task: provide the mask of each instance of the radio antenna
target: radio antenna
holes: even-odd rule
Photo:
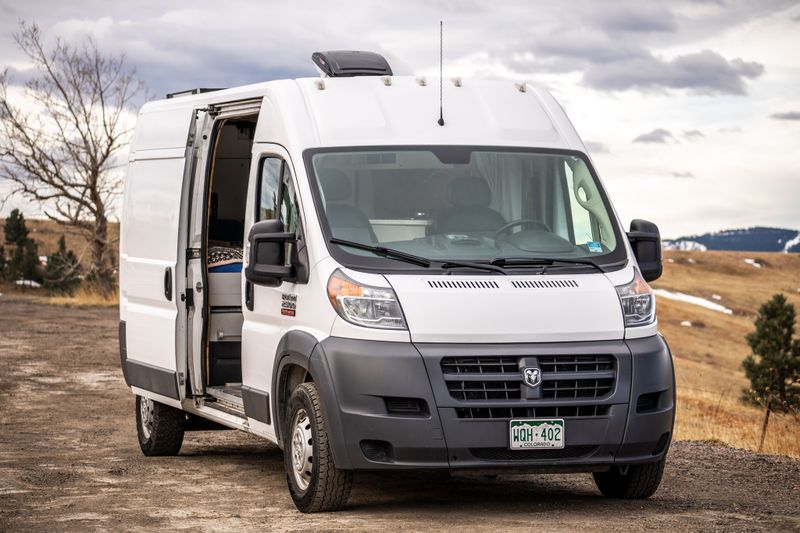
[[[443,111],[443,23],[440,19],[440,86],[440,116],[437,123],[441,126],[444,126]]]

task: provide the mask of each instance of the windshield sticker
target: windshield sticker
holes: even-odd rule
[[[603,251],[602,247],[600,243],[595,241],[588,241],[586,244],[589,252],[596,253],[600,253]]]

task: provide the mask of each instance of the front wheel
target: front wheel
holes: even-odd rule
[[[147,456],[162,456],[177,455],[180,450],[184,436],[186,415],[183,411],[137,395],[136,400],[136,415],[138,440],[143,454]]]
[[[659,486],[662,478],[666,457],[656,462],[629,466],[624,470],[614,466],[609,472],[597,472],[593,474],[596,485],[603,495],[610,498],[627,499],[646,499],[655,493]]]
[[[284,440],[284,462],[290,494],[298,510],[304,513],[334,511],[341,509],[346,503],[351,490],[353,477],[352,472],[335,468],[330,447],[327,425],[315,383],[301,383],[294,391],[288,404]]]

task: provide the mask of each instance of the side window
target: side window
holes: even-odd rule
[[[262,161],[258,186],[257,221],[279,219],[283,224],[284,232],[296,232],[299,220],[299,209],[290,167],[283,159],[276,157],[267,157]],[[294,243],[286,243],[284,255],[287,266],[291,264]]]
[[[297,228],[299,217],[299,211],[296,194],[289,165],[284,163],[282,174],[282,189],[281,198],[282,203],[280,211],[280,218],[284,225],[284,231],[290,232],[294,232]]]
[[[269,157],[262,161],[260,172],[258,188],[258,196],[257,221],[273,219],[277,218],[280,205],[280,194],[283,162],[281,158]]]

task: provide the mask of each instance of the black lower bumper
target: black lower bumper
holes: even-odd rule
[[[318,382],[330,428],[334,459],[340,469],[421,469],[565,468],[589,470],[614,464],[631,464],[659,460],[667,451],[673,430],[675,395],[672,358],[663,337],[653,337],[625,341],[535,344],[454,345],[438,344],[413,344],[329,338],[317,345],[311,358],[311,373]],[[610,392],[598,398],[531,398],[466,400],[455,397],[448,388],[441,364],[443,357],[477,358],[500,355],[511,358],[559,355],[612,354],[615,362],[615,380]],[[517,419],[520,412],[531,413],[554,413],[565,421],[565,448],[526,451],[509,450],[509,418],[502,415],[508,411]]]

